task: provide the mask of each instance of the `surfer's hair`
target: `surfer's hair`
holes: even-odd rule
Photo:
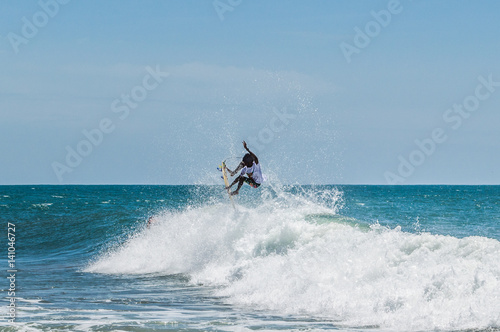
[[[243,163],[246,165],[244,166],[251,167],[253,165],[254,159],[250,153],[246,153],[248,154],[245,154],[243,158]]]

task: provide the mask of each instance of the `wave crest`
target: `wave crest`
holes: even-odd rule
[[[260,205],[250,208],[241,206],[235,211],[227,204],[216,204],[187,209],[181,212],[165,212],[156,216],[156,223],[149,229],[144,229],[133,235],[123,244],[105,253],[87,267],[86,272],[121,274],[186,274],[193,283],[219,286],[216,294],[234,305],[275,311],[282,314],[309,315],[334,321],[338,324],[352,327],[375,326],[404,330],[457,329],[500,327],[498,301],[500,294],[500,244],[497,240],[478,237],[460,239],[449,236],[404,233],[399,228],[391,229],[376,225],[365,225],[358,221],[337,215],[342,199],[337,191],[321,193],[319,200],[313,200],[307,192],[290,194],[280,193],[263,200]]]

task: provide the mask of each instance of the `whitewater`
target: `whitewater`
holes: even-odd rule
[[[378,224],[366,225],[338,215],[341,194],[334,189],[313,193],[322,200],[315,202],[311,193],[292,195],[282,193],[273,199],[264,200],[261,205],[250,208],[240,206],[235,210],[223,203],[192,208],[179,212],[166,211],[156,216],[155,224],[134,234],[124,243],[108,251],[86,268],[86,272],[116,274],[135,274],[186,275],[191,283],[217,287],[215,293],[230,304],[256,310],[264,310],[279,315],[304,316],[331,321],[337,326],[354,327],[380,327],[389,329],[417,331],[438,329],[442,330],[487,328],[500,326],[500,244],[497,240],[474,236],[461,239],[453,237],[425,233],[413,234],[401,231],[401,227],[389,228]]]
[[[15,210],[16,197],[24,199],[26,220],[37,221],[20,246],[25,250],[23,283],[27,285],[20,298],[18,330],[112,331],[116,330],[139,331],[154,329],[219,331],[276,330],[451,331],[500,331],[500,259],[498,187],[443,187],[311,186],[267,187],[259,191],[245,191],[234,210],[223,191],[213,186],[56,186],[48,187],[3,189],[1,203],[11,211]],[[47,229],[48,225],[66,234],[57,238]],[[150,216],[153,220],[149,228],[145,225]]]

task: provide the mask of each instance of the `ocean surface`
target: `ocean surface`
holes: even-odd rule
[[[234,210],[221,186],[0,186],[0,217],[5,251],[0,260],[2,298],[0,331],[143,331],[156,330],[187,331],[477,331],[500,331],[500,186],[292,186],[264,185],[260,189],[242,188]]]

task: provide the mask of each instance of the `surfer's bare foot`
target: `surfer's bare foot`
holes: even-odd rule
[[[235,191],[229,194],[232,196],[234,196],[239,194],[239,192],[237,191]]]

